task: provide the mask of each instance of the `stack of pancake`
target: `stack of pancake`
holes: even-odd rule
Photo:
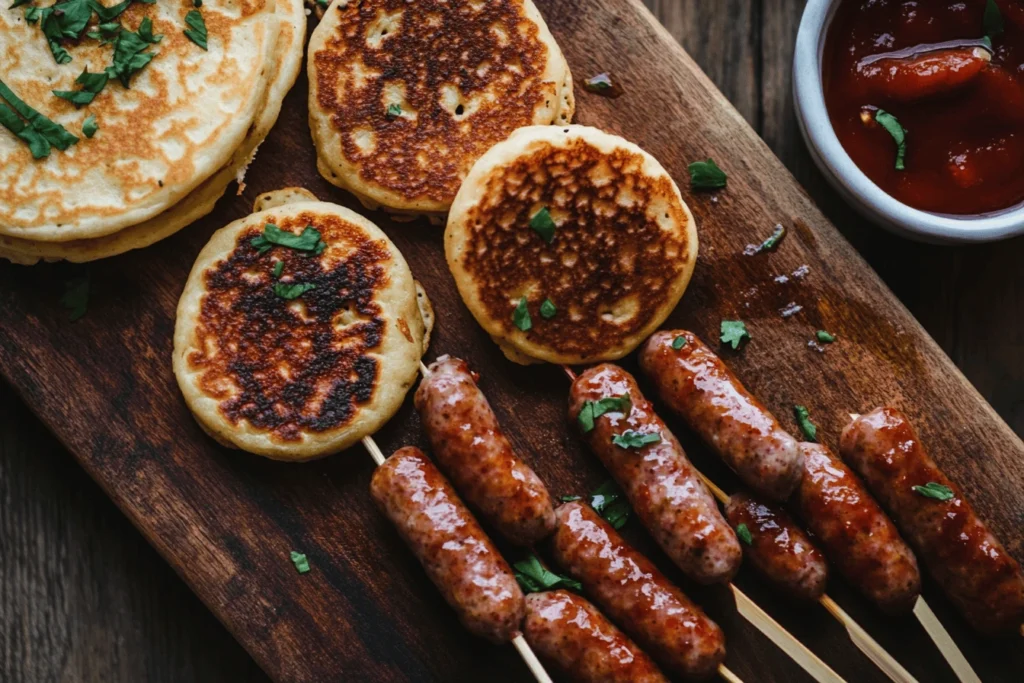
[[[27,265],[43,260],[91,261],[153,244],[210,212],[232,181],[242,178],[257,149],[277,119],[282,100],[295,81],[301,62],[306,20],[302,0],[180,0],[173,2],[92,3],[67,0],[52,6],[19,3],[0,9],[0,54],[4,64],[0,82],[0,213],[0,257]],[[38,143],[40,130],[59,144]]]

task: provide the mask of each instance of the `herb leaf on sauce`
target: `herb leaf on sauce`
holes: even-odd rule
[[[707,161],[699,161],[690,164],[688,168],[691,178],[691,187],[695,189],[718,189],[726,187],[727,183],[727,176],[725,172],[717,166],[713,160],[709,158]]]
[[[738,349],[743,341],[752,339],[746,328],[745,323],[741,320],[722,320],[720,326],[720,340],[723,344],[730,345],[734,350]]]
[[[753,540],[751,532],[745,523],[741,523],[735,529],[737,537],[748,546],[752,545]]]
[[[905,170],[906,140],[906,131],[895,116],[881,109],[876,111],[875,120],[890,134],[897,146],[897,152],[894,166],[896,170]]]
[[[290,558],[296,569],[299,574],[304,574],[310,571],[310,567],[307,556],[305,554],[295,551],[291,551]]]
[[[922,486],[918,485],[912,486],[912,490],[922,496],[942,501],[947,501],[953,498],[954,494],[951,488],[934,482],[929,482]]]
[[[584,433],[588,433],[594,429],[596,419],[608,412],[619,412],[628,416],[632,406],[631,400],[628,394],[617,396],[605,397],[596,401],[585,401],[577,417],[578,424]]]
[[[686,337],[682,335],[678,335],[672,340],[671,346],[673,349],[678,351],[686,345],[687,341]]]
[[[208,50],[208,33],[202,13],[197,9],[193,9],[188,12],[185,17],[185,23],[190,28],[184,29],[184,34],[193,42],[205,51]]]
[[[613,480],[608,480],[597,489],[591,493],[589,502],[594,511],[607,521],[613,528],[617,530],[622,528],[628,520],[631,510],[624,493]]]
[[[627,430],[620,434],[613,435],[612,443],[620,448],[629,449],[637,449],[647,445],[661,442],[662,438],[660,434],[656,432],[648,433],[640,433],[633,430]]]
[[[808,410],[805,406],[799,405],[795,405],[793,409],[794,416],[801,431],[807,440],[813,442],[817,442],[816,436],[817,432],[817,427],[810,419]]]
[[[293,300],[301,296],[310,290],[315,289],[315,285],[310,283],[288,283],[278,282],[274,284],[274,291],[277,296],[287,300]]]
[[[985,37],[990,40],[1002,34],[1005,28],[1003,16],[997,4],[994,0],[987,0],[983,18],[983,29]]]
[[[547,207],[543,207],[531,217],[530,223],[530,227],[550,245],[553,241],[556,229],[556,225]]]
[[[515,578],[525,592],[532,593],[564,588],[578,592],[582,590],[581,584],[570,577],[557,574],[546,569],[535,555],[531,554],[527,559],[513,564]]]

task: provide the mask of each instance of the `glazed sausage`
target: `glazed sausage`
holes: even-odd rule
[[[524,597],[510,568],[447,481],[419,449],[406,447],[399,450],[376,469],[371,482],[371,494],[381,511],[388,517],[467,629],[476,635],[497,643],[507,643],[516,636],[525,615]]]
[[[770,500],[785,501],[799,484],[803,471],[803,462],[797,441],[781,427],[775,418],[751,395],[718,357],[691,332],[678,330],[657,332],[642,347],[639,358],[641,367],[655,385],[661,398],[703,438],[753,491]],[[686,341],[678,350],[673,348],[673,341],[680,336]]]
[[[522,545],[530,545],[550,535],[554,528],[554,513],[551,498],[545,486],[533,470],[519,459],[504,435],[486,398],[477,386],[474,375],[463,360],[443,356],[430,366],[429,374],[424,377],[415,395],[415,402],[438,463],[465,498],[489,523],[512,542]]]
[[[583,598],[563,589],[526,595],[526,616],[524,636],[534,651],[571,680],[583,683],[668,683],[666,679],[651,659],[623,633],[606,619],[593,605]]]
[[[839,572],[882,610],[891,614],[903,613],[912,609],[920,592],[920,575],[916,558],[895,527],[853,472],[825,446],[804,442],[800,447],[804,457],[804,478],[795,498],[796,506],[807,527],[816,537]]]
[[[650,654],[671,671],[687,678],[702,678],[712,675],[725,657],[724,637],[719,627],[656,569],[652,563],[628,545],[612,527],[587,506],[579,503],[567,503],[556,509],[557,527],[551,541],[553,556],[560,566],[583,585],[585,592]]]
[[[910,102],[920,99],[948,93],[967,85],[991,63],[991,52],[978,46],[928,52],[904,58],[892,57],[862,60],[858,65],[858,86],[863,89],[863,97],[876,99],[887,98],[902,102]]]
[[[726,515],[729,522],[737,530],[742,523],[751,536],[749,545],[741,536],[746,557],[771,581],[793,596],[807,601],[818,601],[825,592],[828,574],[827,564],[823,555],[786,512],[772,505],[763,503],[746,494],[741,493],[732,495],[726,507]]]
[[[949,480],[925,451],[915,431],[903,414],[893,408],[879,408],[854,420],[842,433],[841,455],[858,472],[893,517],[897,524],[916,549],[936,580],[971,625],[981,633],[994,634],[1015,629],[1024,621],[1024,581],[1018,564],[978,517],[957,486]],[[928,497],[913,488],[930,484],[948,488],[953,494],[947,501]]]
[[[665,552],[686,575],[702,583],[728,582],[737,572],[743,555],[735,535],[723,518],[714,500],[677,441],[642,394],[634,378],[619,366],[603,364],[586,370],[573,382],[569,402],[569,420],[579,426],[578,416],[588,402],[597,402],[604,398],[629,396],[628,412],[610,411],[595,419],[593,429],[582,434],[592,449],[625,492],[635,512]],[[638,448],[623,448],[613,444],[613,437],[628,431],[660,435],[660,441]]]

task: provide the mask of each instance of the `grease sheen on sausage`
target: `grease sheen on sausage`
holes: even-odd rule
[[[722,516],[712,496],[685,454],[681,446],[642,394],[634,378],[620,366],[603,364],[586,370],[573,382],[569,400],[569,420],[578,427],[577,417],[587,401],[597,402],[606,397],[628,396],[631,404],[627,415],[614,410],[596,418],[592,431],[581,434],[624,491],[637,515],[664,551],[687,576],[701,583],[728,582],[737,572],[742,559],[742,552],[734,533]],[[622,448],[613,444],[613,436],[628,431],[660,434],[662,441],[637,449]]]
[[[769,500],[785,501],[799,485],[803,472],[803,461],[796,439],[786,432],[766,408],[748,391],[717,356],[690,331],[677,330],[656,332],[642,346],[639,357],[641,367],[655,385],[661,398],[731,467],[750,489]],[[686,341],[679,349],[673,349],[673,342],[679,336]]]
[[[504,536],[517,544],[530,545],[548,536],[554,529],[553,505],[547,488],[531,468],[522,462],[503,433],[487,400],[478,387],[474,375],[463,360],[442,356],[430,366],[415,395],[415,402],[438,463],[469,503]]]
[[[525,614],[524,597],[510,568],[444,477],[418,448],[406,447],[397,451],[376,469],[371,482],[371,494],[380,509],[393,523],[401,536],[419,560],[430,578],[456,612],[468,631],[496,643],[507,643],[517,635]]]
[[[1024,581],[1018,564],[975,513],[958,488],[940,469],[926,452],[906,417],[893,408],[880,408],[859,417],[844,429],[841,442],[841,455],[858,471],[916,549],[936,580],[972,626],[983,633],[993,634],[1016,629],[1024,619]],[[912,488],[931,483],[949,487],[954,497],[945,501],[923,496]]]
[[[743,543],[744,554],[768,579],[794,597],[811,601],[818,601],[825,592],[829,570],[825,558],[803,530],[799,528],[786,512],[774,505],[764,503],[744,493],[731,495],[726,508],[726,517],[734,529],[743,524],[750,533],[751,544]]]
[[[651,655],[671,671],[687,678],[698,679],[713,675],[725,657],[725,641],[721,629],[710,619],[642,555],[628,545],[615,530],[589,507],[579,503],[567,503],[556,508],[557,528],[551,542],[554,558],[561,567],[582,584],[586,593]]]
[[[651,659],[621,631],[607,620],[591,603],[579,596],[564,590],[549,591],[526,595],[527,614],[524,629],[525,638],[536,653],[570,679],[582,683],[668,683],[666,679]]]
[[[801,443],[801,450],[805,459],[805,474],[795,499],[801,517],[820,543],[839,572],[882,610],[891,614],[905,613],[912,609],[920,592],[921,584],[917,560],[891,521],[851,469],[825,446],[812,443]]]

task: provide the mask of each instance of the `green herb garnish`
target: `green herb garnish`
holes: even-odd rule
[[[208,38],[207,29],[201,11],[194,9],[188,12],[185,17],[185,22],[189,28],[184,30],[184,34],[193,42],[205,51],[208,50]]]
[[[749,529],[745,523],[741,523],[735,529],[737,537],[743,542],[749,546],[752,545],[753,538]]]
[[[14,94],[7,85],[0,81],[0,124],[29,144],[30,151],[35,159],[45,158],[50,154],[51,146],[63,151],[78,142],[79,138],[70,133],[61,125],[50,120],[28,105]]]
[[[530,227],[549,244],[553,241],[556,229],[556,225],[551,216],[549,209],[547,207],[543,207],[531,217],[530,223]]]
[[[513,312],[513,321],[516,327],[522,331],[529,331],[532,327],[532,320],[528,310],[526,296],[521,298]]]
[[[800,405],[795,405],[793,409],[794,415],[800,429],[807,440],[813,442],[817,442],[816,436],[817,430],[817,426],[810,420],[808,408]]]
[[[276,261],[273,271],[274,278],[280,278],[284,268],[284,261]]]
[[[613,480],[609,480],[590,494],[590,504],[594,511],[602,517],[615,529],[621,529],[628,519],[631,511],[628,501],[622,491]]]
[[[266,223],[263,234],[250,240],[250,244],[258,250],[260,254],[266,253],[275,245],[286,247],[302,251],[313,252],[319,256],[327,246],[321,239],[321,233],[311,225],[307,225],[301,234],[296,234],[282,229],[271,223]]]
[[[52,91],[55,96],[68,100],[77,106],[83,106],[92,102],[95,97],[106,85],[109,80],[109,76],[106,72],[90,73],[87,67],[76,79],[76,83],[82,86],[82,90],[70,91]]]
[[[895,163],[895,170],[905,170],[906,140],[906,131],[895,117],[891,114],[881,109],[876,111],[875,120],[891,135],[897,146],[897,153]]]
[[[662,442],[660,433],[640,433],[633,430],[627,430],[620,434],[613,435],[612,443],[620,448],[629,449],[637,449],[650,444]]]
[[[392,119],[399,118],[402,114],[402,109],[400,105],[396,104],[391,104],[387,107],[386,114],[387,118]]]
[[[720,338],[721,342],[727,345],[731,345],[734,350],[738,349],[743,341],[751,339],[744,322],[740,320],[723,320],[720,325]]]
[[[758,246],[754,249],[753,253],[760,253],[765,251],[774,250],[782,240],[786,234],[786,230],[784,226],[777,223],[771,235],[767,238]]]
[[[836,341],[836,337],[830,333],[824,330],[818,330],[816,333],[816,337],[819,342],[823,343],[828,344],[832,343]]]
[[[545,319],[551,319],[556,315],[557,309],[554,303],[548,298],[541,303],[540,312],[541,316]]]
[[[310,567],[307,556],[305,554],[295,551],[291,551],[290,556],[291,560],[299,574],[304,574],[310,571]]]
[[[95,115],[91,115],[83,122],[82,131],[87,138],[91,139],[99,129],[99,126]]]
[[[993,0],[987,0],[983,18],[983,30],[986,38],[989,38],[991,45],[991,39],[1000,35],[1004,32],[1005,27],[1003,17],[997,3]]]
[[[99,40],[102,45],[113,43],[116,39],[117,34],[123,29],[122,24],[115,22],[98,24],[96,30],[87,32],[86,36],[92,39]]]
[[[315,289],[315,285],[308,283],[286,283],[278,282],[274,284],[274,291],[277,296],[287,300],[293,300],[300,297],[308,291]]]
[[[564,495],[559,498],[561,502],[566,503],[581,500],[581,496],[571,495]]]
[[[672,340],[671,347],[675,350],[679,350],[687,344],[687,340],[685,336],[679,335]]]
[[[954,494],[951,488],[934,482],[929,482],[923,486],[917,485],[911,487],[913,491],[925,497],[931,498],[942,501],[947,501],[953,498]]]
[[[726,187],[727,181],[727,175],[717,166],[713,160],[709,159],[707,161],[691,163],[688,168],[691,176],[691,187],[695,189],[718,189]]]
[[[117,33],[114,44],[113,64],[105,69],[105,73],[111,78],[117,78],[125,88],[129,88],[131,79],[137,72],[143,68],[155,57],[156,53],[146,52],[150,45],[157,43],[162,40],[162,36],[153,36],[152,31],[152,23],[148,17],[142,20],[138,33],[124,30]]]
[[[530,555],[527,559],[513,564],[515,578],[525,592],[532,593],[561,588],[566,588],[578,592],[582,590],[581,584],[571,578],[553,573],[544,567],[535,555]]]
[[[608,412],[618,412],[626,415],[630,412],[632,404],[629,394],[619,396],[605,397],[596,401],[585,401],[577,417],[578,424],[584,433],[588,433],[594,429],[596,419]]]
[[[69,316],[69,320],[73,322],[79,320],[87,313],[90,286],[90,282],[88,276],[83,276],[72,279],[65,284],[65,291],[60,301],[62,305],[70,311]]]

